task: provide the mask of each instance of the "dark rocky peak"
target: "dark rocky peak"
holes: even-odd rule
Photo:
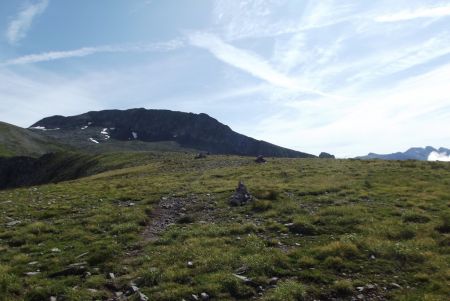
[[[92,111],[79,115],[66,117],[62,116],[54,116],[42,119],[31,126],[35,128],[60,129],[56,131],[43,131],[48,135],[53,135],[63,139],[73,140],[72,136],[82,136],[83,132],[87,133],[92,129],[106,137],[109,143],[113,141],[123,141],[138,140],[144,142],[151,142],[172,141],[184,147],[219,154],[229,154],[253,156],[260,155],[278,157],[315,157],[308,154],[292,150],[254,139],[235,132],[229,127],[204,113],[198,114],[164,110],[151,110],[140,108],[139,109]],[[89,135],[84,138],[98,144],[98,140]]]
[[[326,159],[335,159],[335,156],[331,154],[325,152],[321,152],[319,156],[319,158]]]

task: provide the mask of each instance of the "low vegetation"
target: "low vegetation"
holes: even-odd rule
[[[254,299],[261,300],[325,300],[333,298],[371,300],[448,300],[450,275],[450,165],[446,163],[415,162],[411,165],[401,162],[304,159],[269,159],[267,164],[255,164],[252,157],[214,156],[194,161],[192,154],[124,153],[96,157],[98,174],[72,181],[0,191],[0,300],[49,300],[52,296],[62,300],[106,300],[124,294],[139,298],[132,290],[133,286],[151,300],[191,300],[193,295],[218,300]],[[244,206],[230,208],[228,201],[240,179],[257,199]],[[179,207],[161,209],[161,201],[179,200]],[[173,224],[164,224],[165,214],[176,214]],[[149,228],[157,224],[161,232],[148,234]]]

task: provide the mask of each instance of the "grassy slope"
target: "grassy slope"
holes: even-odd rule
[[[367,300],[376,295],[397,300],[446,300],[449,293],[450,267],[449,207],[450,203],[450,165],[442,163],[299,159],[275,159],[264,165],[256,165],[248,158],[214,156],[204,160],[192,160],[192,155],[118,154],[99,157],[100,164],[124,168],[69,182],[0,192],[0,225],[20,219],[20,224],[10,227],[0,226],[0,300],[48,300],[50,296],[65,296],[67,300],[95,300],[121,290],[132,280],[139,283],[142,291],[152,300],[180,300],[205,291],[216,300],[248,299],[258,295],[256,288],[245,284],[231,274],[240,269],[265,289],[259,299],[270,300],[326,299],[332,296],[347,298],[361,294],[355,288],[369,284],[377,285],[362,292]],[[195,200],[184,222],[169,227],[157,242],[145,242],[141,234],[151,221],[149,214],[156,210],[161,197],[185,197]],[[228,207],[227,201],[239,179],[244,180],[250,191],[260,199],[253,204],[237,208]],[[92,275],[88,277],[72,276],[48,278],[49,274],[78,262],[85,262]],[[281,279],[276,288],[270,288],[266,283],[275,276]],[[114,272],[117,279],[108,280],[106,274]],[[23,274],[40,270],[39,274],[32,276]],[[187,267],[187,261],[193,261],[193,267]],[[392,288],[394,282],[402,288]]]
[[[48,138],[28,130],[6,123],[0,122],[0,157],[19,156],[37,156],[54,151],[61,151],[66,148]]]

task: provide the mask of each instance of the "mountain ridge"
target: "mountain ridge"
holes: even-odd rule
[[[431,146],[427,146],[425,147],[414,147],[410,148],[404,152],[399,152],[388,154],[383,154],[369,153],[368,155],[364,156],[357,157],[357,159],[369,160],[371,159],[394,160],[418,160],[423,161],[434,160],[434,157],[429,156],[433,154],[438,154],[436,157],[437,159],[438,155],[446,156],[450,156],[450,149],[442,147],[438,148],[438,149]]]
[[[175,147],[221,154],[252,156],[260,155],[278,157],[314,158],[316,156],[282,147],[260,140],[255,139],[233,131],[230,127],[203,113],[198,114],[175,111],[138,108],[139,109],[92,111],[78,115],[70,116],[64,116],[58,115],[47,117],[33,124],[29,129],[35,132],[40,131],[45,135],[75,146],[79,145],[88,147],[92,149],[101,148],[100,144],[106,144],[113,148],[118,144],[125,144],[129,145],[143,143],[172,143]]]

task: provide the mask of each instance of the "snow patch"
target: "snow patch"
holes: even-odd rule
[[[428,157],[428,161],[439,161],[450,162],[450,154],[449,154],[445,152],[440,153],[435,151],[432,151]]]
[[[84,130],[88,128],[88,125],[81,127],[81,130]]]
[[[138,136],[137,132],[134,132],[133,130],[132,135],[135,140],[136,138],[137,140]]]
[[[108,129],[106,128],[104,128],[100,133],[104,135],[107,135],[108,133]]]
[[[46,131],[44,130],[48,130],[44,127],[42,126],[37,126],[35,127],[30,127],[30,129],[42,130]]]
[[[37,126],[35,127],[30,127],[30,129],[40,130],[47,131],[58,130],[61,128],[48,129],[43,126]]]
[[[89,138],[90,141],[97,144],[100,143],[98,141],[92,138]]]

